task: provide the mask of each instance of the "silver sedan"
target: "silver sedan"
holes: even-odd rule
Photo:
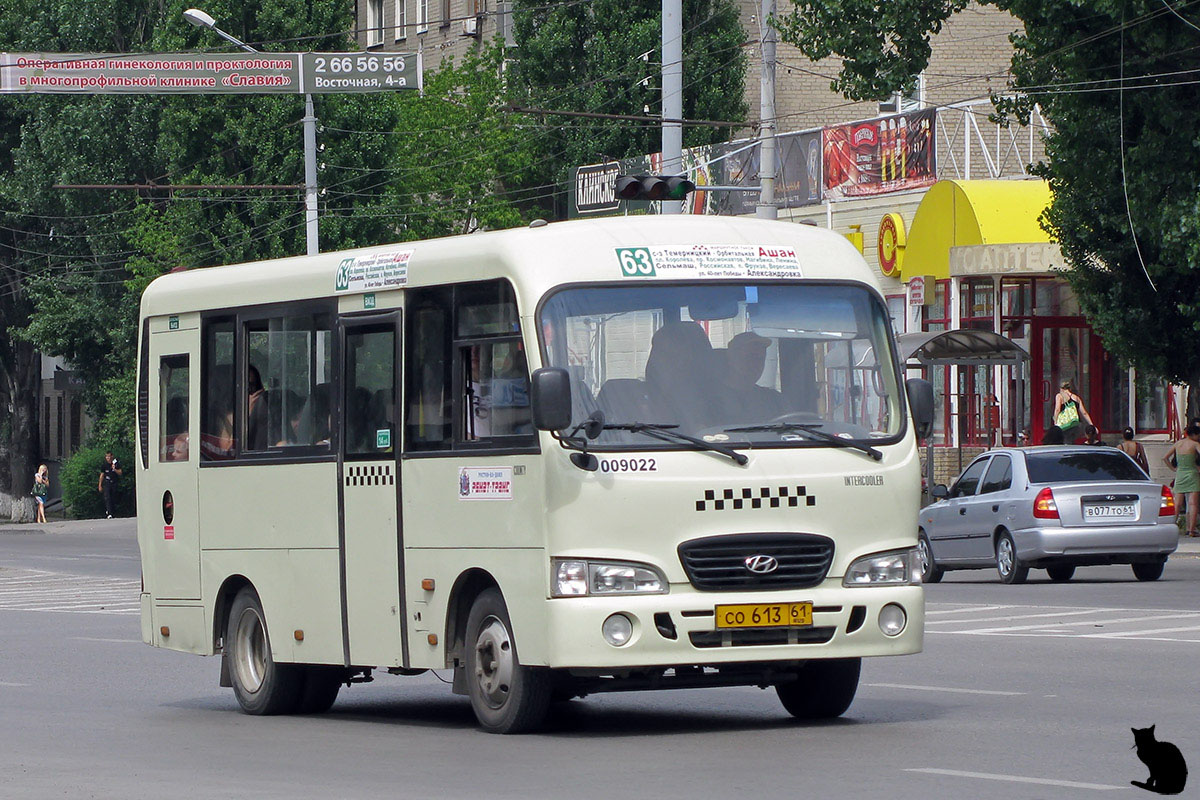
[[[1068,581],[1078,566],[1130,563],[1137,580],[1150,581],[1160,577],[1166,560],[1179,544],[1172,491],[1151,479],[1121,450],[1104,447],[1049,446],[1015,449],[995,449],[977,457],[949,488],[939,483],[930,493],[936,501],[920,510],[918,553],[925,583],[939,582],[945,570],[996,567],[1003,583],[1024,583],[1030,568],[1046,569],[1051,581]]]

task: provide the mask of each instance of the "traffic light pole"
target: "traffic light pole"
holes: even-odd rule
[[[682,0],[662,0],[662,111],[661,146],[663,162],[661,172],[665,175],[676,175],[682,173],[682,124],[677,121],[683,118],[682,87]],[[681,210],[680,203],[675,201],[662,201],[661,214],[679,214]],[[665,120],[677,120],[672,123]]]
[[[775,0],[761,0],[760,26],[762,33],[760,92],[760,175],[761,191],[756,211],[757,218],[777,219],[777,208],[775,202],[776,154],[775,144],[776,122],[775,86],[776,30],[769,24],[775,14]]]

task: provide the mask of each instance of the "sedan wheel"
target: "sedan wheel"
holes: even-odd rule
[[[925,532],[921,531],[918,538],[917,554],[921,571],[922,582],[930,584],[940,582],[944,574],[944,570],[935,563],[931,547]]]
[[[1021,564],[1017,557],[1015,545],[1008,531],[1002,531],[996,543],[996,558],[997,568],[1001,581],[1006,584],[1019,584],[1025,582],[1030,567]]]
[[[1076,568],[1072,565],[1056,565],[1047,567],[1047,572],[1049,577],[1052,582],[1067,582],[1072,578]]]
[[[1153,581],[1158,579],[1162,575],[1164,568],[1164,562],[1158,562],[1154,563],[1137,563],[1132,565],[1133,572],[1139,581]]]

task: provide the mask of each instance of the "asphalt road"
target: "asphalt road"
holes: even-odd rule
[[[1141,795],[1128,781],[1146,779],[1128,729],[1156,724],[1158,737],[1177,743],[1200,783],[1200,557],[1174,556],[1159,583],[1137,583],[1127,567],[1081,568],[1072,584],[1051,584],[1036,570],[1027,586],[1002,586],[991,572],[951,573],[943,583],[927,587],[929,621],[924,654],[865,662],[858,697],[843,720],[817,725],[795,724],[770,691],[743,688],[596,696],[561,705],[544,735],[496,737],[477,731],[467,703],[431,674],[409,679],[382,675],[372,684],[345,689],[331,713],[320,717],[254,718],[240,714],[230,690],[217,687],[217,661],[142,646],[137,615],[138,561],[130,521],[48,525],[49,533],[17,533],[0,529],[0,798],[86,797],[107,798],[456,798],[731,797],[1042,798]]]

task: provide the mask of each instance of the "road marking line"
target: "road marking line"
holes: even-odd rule
[[[1098,609],[1096,610],[1065,612],[1057,612],[990,617],[968,620],[972,623],[977,623],[999,621],[1008,621],[1020,619],[1073,616],[1101,613],[1106,610]],[[964,620],[933,620],[928,622],[960,623],[965,621]]]
[[[1139,617],[1112,619],[1107,619],[1102,623],[1107,626],[1112,626],[1129,623],[1163,619],[1195,618],[1200,615],[1193,611],[1184,613],[1162,614]],[[1044,623],[1027,625],[986,628],[970,631],[963,631],[963,633],[984,634],[1033,630],[1046,627]],[[1094,619],[1063,623],[1062,626],[1090,625],[1098,624]]]
[[[1123,789],[1127,787],[1081,782],[986,773],[932,768],[910,768],[903,771],[959,777],[975,778],[980,779],[1071,788],[1099,790],[1110,790]]]
[[[1080,638],[1123,638],[1138,637],[1143,635],[1192,631],[1200,630],[1200,626],[1190,626],[1186,627],[1177,627],[1154,629],[1139,631],[1098,633],[1094,634],[1085,634]]]
[[[963,608],[958,608],[950,610],[930,611],[926,611],[926,617],[934,615],[940,615],[997,610],[1004,608],[1010,608],[1013,606],[993,605],[987,606],[974,606]]]
[[[7,687],[12,687],[16,688],[23,687],[27,687],[31,684],[23,683],[10,682],[4,681],[0,681],[0,686]]]
[[[866,685],[871,687],[905,689],[912,690],[983,695],[1008,696],[1021,696],[1027,693],[1006,691],[969,689],[961,688],[927,686],[885,683],[872,683]]]

